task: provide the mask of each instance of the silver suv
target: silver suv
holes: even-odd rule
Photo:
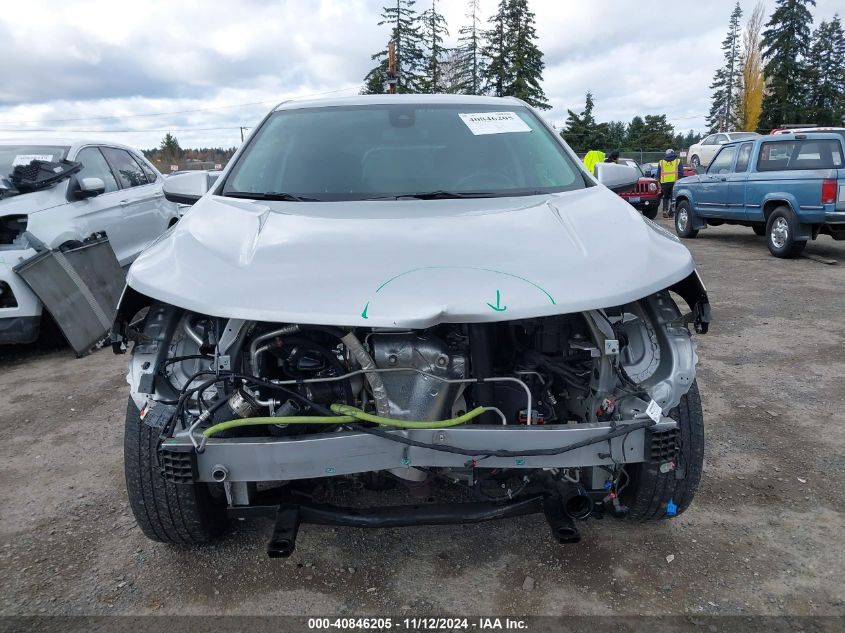
[[[291,554],[300,523],[378,527],[475,522],[542,511],[560,543],[579,540],[576,521],[604,513],[643,520],[675,516],[690,504],[700,479],[703,453],[702,409],[695,381],[696,351],[688,326],[707,331],[709,303],[689,252],[675,237],[642,216],[612,191],[634,187],[639,174],[628,166],[603,164],[594,177],[536,112],[519,100],[481,97],[389,95],[282,104],[269,113],[216,182],[199,173],[168,178],[164,193],[175,202],[196,202],[175,228],[141,255],[131,268],[112,334],[114,350],[122,353],[134,340],[128,378],[131,389],[125,428],[125,471],[131,506],[142,531],[153,540],[199,544],[220,535],[230,517],[268,516],[276,523],[267,549],[273,557]],[[370,502],[363,487],[395,487],[413,503],[383,507]],[[449,503],[418,503],[420,495],[447,498]],[[689,311],[677,307],[671,293],[681,296]]]

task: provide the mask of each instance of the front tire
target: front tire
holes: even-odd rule
[[[701,165],[699,157],[697,155],[693,155],[691,159],[691,164],[695,169],[697,173]]]
[[[806,245],[806,240],[800,241],[796,239],[798,225],[797,220],[791,210],[783,205],[774,210],[767,220],[766,227],[767,246],[771,254],[779,258],[795,258],[802,252]]]
[[[679,515],[688,508],[693,499],[702,475],[704,455],[704,436],[703,413],[697,383],[693,382],[689,390],[681,399],[680,404],[667,414],[678,422],[680,434],[680,447],[675,469],[661,472],[661,464],[648,462],[628,466],[630,480],[622,494],[622,500],[629,508],[627,518],[640,521],[658,520]],[[674,511],[667,511],[671,502],[675,507]]]
[[[676,204],[675,212],[675,226],[676,234],[680,237],[690,239],[694,238],[698,235],[698,230],[693,228],[693,212],[688,201],[684,200]]]
[[[196,544],[207,543],[223,533],[227,525],[226,506],[213,498],[207,484],[198,482],[191,484],[176,484],[166,481],[160,471],[157,448],[159,433],[140,420],[138,409],[130,396],[127,407],[124,441],[124,466],[128,497],[133,514],[142,532],[153,541],[176,544]]]

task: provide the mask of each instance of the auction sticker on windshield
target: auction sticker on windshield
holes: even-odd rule
[[[520,132],[531,132],[531,128],[514,112],[482,112],[480,113],[459,113],[460,117],[474,135],[481,135]]]
[[[28,165],[35,160],[46,162],[51,162],[53,158],[53,154],[29,154],[25,155],[16,155],[12,163],[12,167],[24,165],[23,166]]]

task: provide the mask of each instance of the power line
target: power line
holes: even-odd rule
[[[134,118],[162,116],[214,111],[224,109],[230,109],[275,103],[285,100],[285,97],[275,99],[255,102],[217,106],[176,111],[147,113],[127,115],[116,115],[59,119],[45,119],[26,121],[0,121],[0,125],[21,125],[37,123],[61,123],[81,121],[112,120],[118,120]],[[300,95],[292,98],[302,99],[328,95],[358,89],[357,87],[348,87],[346,88],[305,95]]]
[[[49,128],[27,129],[23,130],[17,129],[4,129],[0,128],[0,132],[13,133],[26,132],[73,133],[107,134],[118,133],[177,132],[191,132],[208,131],[231,130],[238,130],[240,127],[234,127],[187,128],[144,129],[128,129],[116,130],[112,129],[88,130],[84,130],[61,128]]]

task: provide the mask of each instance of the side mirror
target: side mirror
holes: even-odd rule
[[[163,186],[163,192],[166,199],[171,202],[182,204],[192,205],[202,197],[209,189],[217,178],[216,178],[219,173],[213,176],[206,171],[197,171],[195,172],[183,173],[170,176],[165,179]]]
[[[77,198],[82,199],[92,198],[105,192],[105,183],[101,178],[95,177],[86,177],[84,178],[78,179],[78,188],[75,193]]]
[[[633,167],[626,165],[611,163],[597,163],[595,166],[595,176],[600,183],[617,193],[629,191],[634,189],[640,177],[639,172]]]

